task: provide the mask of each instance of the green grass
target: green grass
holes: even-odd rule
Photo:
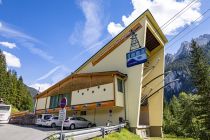
[[[135,133],[132,133],[126,129],[122,129],[121,132],[114,132],[108,135],[106,135],[104,139],[102,138],[96,138],[92,140],[142,140],[139,136],[134,134]]]
[[[165,133],[164,138],[154,137],[150,137],[150,140],[195,140],[192,138],[187,138],[177,137],[173,135],[170,135],[166,134]]]
[[[119,133],[120,132],[115,132],[108,135],[106,135],[104,139],[102,138],[95,138],[92,140],[142,140],[139,136],[134,134],[135,133],[132,133],[126,129],[121,129],[123,130]],[[164,138],[156,137],[151,137],[147,139],[149,140],[195,140],[192,138],[187,138],[177,137],[173,135],[170,135],[166,134],[165,133]]]

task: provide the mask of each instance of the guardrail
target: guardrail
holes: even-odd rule
[[[70,139],[77,140],[85,140],[97,137],[101,137],[100,136],[104,138],[105,136],[106,135],[112,132],[117,132],[115,131],[121,132],[119,131],[127,125],[124,123],[122,124],[111,126],[103,127],[93,128],[84,130],[80,130],[71,132],[63,132],[62,136],[62,140],[66,140]],[[44,139],[45,140],[60,140],[61,133],[58,133],[54,134]]]

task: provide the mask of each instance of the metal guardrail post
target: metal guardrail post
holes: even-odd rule
[[[105,136],[105,130],[102,126],[101,130],[102,134],[102,138],[106,137]]]
[[[60,138],[61,140],[65,140],[65,134],[64,133],[60,133]]]
[[[120,124],[118,131],[119,129],[119,132],[121,132],[122,126]]]

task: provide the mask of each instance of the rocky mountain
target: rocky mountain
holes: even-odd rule
[[[38,94],[38,90],[36,90],[36,89],[26,85],[27,88],[30,93],[31,97],[32,96],[34,102],[34,97]]]
[[[165,72],[171,71],[165,77],[165,83],[167,83],[176,79],[180,79],[179,80],[173,83],[172,83],[166,87],[165,88],[165,96],[167,100],[170,100],[173,95],[177,95],[176,96],[181,92],[193,93],[195,90],[195,88],[192,83],[189,71],[189,64],[190,46],[190,42],[186,41],[182,43],[177,53],[173,54],[166,54],[165,59],[165,64],[166,62],[165,68]],[[195,39],[195,40],[199,46],[203,49],[210,63],[210,34],[204,34]]]

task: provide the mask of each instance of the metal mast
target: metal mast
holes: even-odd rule
[[[131,39],[130,37],[131,41],[130,51],[140,48],[141,48],[141,46],[137,37],[137,35],[132,29],[131,32]]]

